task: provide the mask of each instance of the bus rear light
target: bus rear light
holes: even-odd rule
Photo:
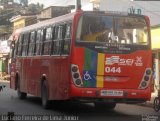
[[[147,69],[146,72],[147,75],[151,75],[151,70],[149,69]]]
[[[72,72],[77,72],[78,70],[77,66],[73,66],[72,68]]]
[[[144,80],[147,81],[149,80],[149,76],[144,76]]]
[[[141,84],[141,87],[146,87],[147,83],[148,82],[143,81]]]
[[[150,82],[149,80],[151,79],[151,72],[152,74],[151,68],[146,68],[145,72],[141,81],[140,86],[139,84],[139,89],[146,89],[148,86]]]
[[[77,65],[72,64],[71,67],[72,78],[75,85],[79,87],[82,87],[83,83],[80,75],[79,69]]]
[[[76,86],[77,85],[81,85],[81,81],[82,80],[78,79],[76,80],[75,81]]]
[[[73,76],[73,77],[77,79],[78,77],[79,79],[79,74],[78,73],[74,73]]]

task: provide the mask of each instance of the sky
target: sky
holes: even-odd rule
[[[28,0],[30,4],[31,3],[35,3],[40,2],[38,3],[44,4],[45,7],[52,6],[60,6],[73,5],[75,4],[75,0]],[[91,0],[81,0],[82,6],[90,6],[91,3],[89,1]]]

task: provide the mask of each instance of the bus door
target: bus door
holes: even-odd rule
[[[10,51],[10,58],[9,62],[10,72],[9,71],[10,75],[10,88],[15,89],[17,89],[16,80],[16,58],[18,51],[18,41],[19,33],[14,34],[16,33],[13,34],[15,35],[12,34],[11,36],[12,40],[11,38]]]
[[[11,52],[10,50],[11,54],[10,61],[9,60],[10,64],[10,88],[17,90],[15,89],[17,89],[18,73],[17,75],[18,70],[20,67],[20,63],[16,61],[18,60],[17,58],[20,53],[21,49],[21,47],[22,43],[21,45],[22,39],[24,37],[20,36],[18,39],[18,36],[13,35],[13,39],[11,43]],[[20,48],[19,46],[20,44]]]
[[[14,45],[15,46],[11,48],[11,57],[9,61],[10,65],[10,88],[15,89],[16,89],[15,79],[16,73],[15,74],[16,70],[16,67],[15,69],[16,63],[15,55],[16,51],[15,53],[16,49],[16,46]]]

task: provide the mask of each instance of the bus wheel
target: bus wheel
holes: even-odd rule
[[[19,99],[25,99],[27,97],[27,93],[21,92],[20,89],[20,84],[18,84],[17,91],[17,92]]]
[[[41,94],[42,104],[43,108],[48,109],[52,108],[51,107],[51,102],[52,101],[48,100],[48,93],[46,85],[46,82],[44,81],[41,88]]]
[[[95,108],[100,109],[112,110],[116,107],[116,103],[112,103],[104,102],[94,102]]]

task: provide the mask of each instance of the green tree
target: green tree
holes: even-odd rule
[[[14,0],[0,0],[0,4],[8,4],[8,2],[14,2]]]
[[[34,14],[38,13],[43,9],[44,5],[39,3],[35,4],[31,3],[33,4],[29,4],[27,10],[29,13],[34,13]]]
[[[28,6],[28,0],[20,0],[20,4],[23,6]]]
[[[0,26],[0,35],[2,35],[8,33],[12,33],[12,27],[11,26],[1,25]]]
[[[3,4],[4,4],[6,0],[0,0],[0,3]]]

